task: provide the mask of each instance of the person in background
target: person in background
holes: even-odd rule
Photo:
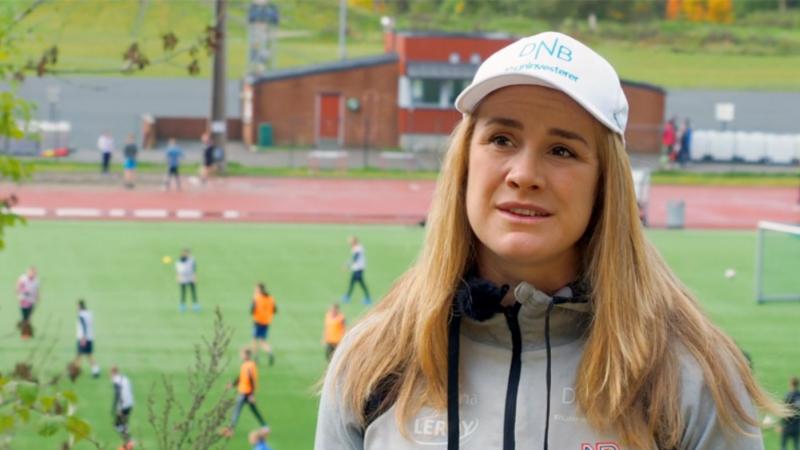
[[[371,304],[370,294],[364,279],[364,273],[366,266],[366,259],[364,247],[356,236],[350,236],[349,241],[351,248],[351,258],[349,263],[349,267],[351,274],[348,290],[342,297],[342,303],[349,303],[351,298],[352,292],[357,282],[362,288],[364,295],[363,303],[367,305]]]
[[[344,336],[346,329],[346,320],[344,314],[339,310],[339,305],[334,303],[326,313],[324,323],[323,343],[326,347],[326,357],[329,361],[332,355]]]
[[[113,389],[112,414],[114,418],[114,425],[122,440],[122,445],[119,449],[126,450],[134,449],[134,442],[131,437],[129,429],[129,423],[134,401],[132,385],[128,377],[122,374],[117,366],[111,366],[110,373]]]
[[[206,183],[215,172],[215,147],[213,141],[211,140],[208,131],[202,135],[202,141],[204,146],[203,155],[203,164],[201,168],[201,182]]]
[[[233,411],[230,425],[222,430],[222,434],[227,437],[231,437],[239,418],[241,411],[245,404],[248,404],[251,410],[262,429],[267,429],[267,424],[257,408],[255,394],[258,381],[258,371],[255,363],[252,359],[252,354],[250,348],[246,348],[241,351],[240,356],[242,360],[238,377],[232,383],[228,385],[228,388],[235,386],[237,390],[237,399]]]
[[[268,336],[269,328],[277,311],[277,307],[274,299],[267,291],[264,283],[258,283],[255,288],[251,308],[251,312],[254,324],[252,350],[254,358],[257,359],[257,352],[259,347],[268,355],[268,365],[273,366],[275,358],[272,349],[268,341]]]
[[[181,255],[175,263],[176,275],[176,279],[180,288],[180,302],[179,309],[181,313],[186,312],[186,291],[190,290],[193,305],[192,306],[193,312],[200,312],[200,306],[196,290],[196,279],[197,267],[196,262],[191,253],[190,249],[186,248],[182,250]]]
[[[101,171],[104,175],[109,173],[110,163],[114,146],[114,142],[111,134],[109,131],[105,131],[99,136],[97,144],[98,149],[101,154]]]
[[[87,308],[84,299],[79,299],[78,304],[77,333],[77,354],[73,363],[76,367],[80,367],[81,357],[85,357],[91,365],[91,371],[93,379],[100,377],[100,369],[93,356],[94,332],[93,314]]]
[[[133,134],[129,134],[126,140],[126,143],[123,149],[124,161],[124,182],[126,188],[131,189],[135,186],[135,178],[137,163],[138,148],[135,142],[135,137]]]
[[[23,339],[30,339],[33,335],[33,331],[31,319],[34,309],[40,300],[40,284],[36,267],[30,266],[27,271],[18,278],[16,285],[16,292],[19,302],[21,314],[21,320],[19,325]]]
[[[673,154],[677,138],[676,119],[673,117],[665,124],[662,135],[662,158],[661,163],[664,169],[670,166],[671,158],[675,156]]]
[[[183,150],[177,145],[176,140],[173,138],[168,141],[168,146],[166,151],[167,169],[168,169],[165,184],[165,190],[169,190],[174,179],[177,192],[181,190],[180,175],[180,164],[184,154]]]
[[[692,131],[690,120],[686,118],[680,130],[680,146],[677,157],[677,161],[680,167],[684,167],[689,162],[691,154]]]
[[[799,388],[800,382],[797,377],[790,378],[790,390],[786,395],[784,401],[789,411],[789,415],[782,419],[781,438],[781,450],[789,450],[788,444],[791,440],[793,443],[793,450],[798,450],[800,447],[800,392]]]
[[[270,427],[265,427],[250,432],[248,436],[248,443],[252,446],[252,450],[271,450],[271,447],[267,444],[267,439],[270,433]]]

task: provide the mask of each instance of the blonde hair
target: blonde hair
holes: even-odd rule
[[[680,407],[680,364],[675,348],[682,345],[696,359],[706,380],[723,424],[740,432],[757,422],[737,396],[738,379],[758,407],[777,412],[782,409],[757,385],[743,356],[732,340],[707,319],[691,295],[645,238],[638,214],[628,157],[621,139],[598,122],[594,123],[601,174],[592,219],[578,245],[582,253],[580,273],[590,282],[593,314],[576,382],[577,400],[590,425],[600,429],[614,429],[625,443],[635,448],[650,448],[654,439],[663,447],[677,447],[683,426]],[[451,313],[452,297],[460,280],[475,258],[475,237],[467,221],[465,199],[470,144],[476,118],[466,115],[454,130],[431,207],[424,245],[417,262],[397,280],[384,299],[362,322],[334,370],[346,406],[365,424],[364,405],[371,393],[388,388],[381,410],[393,403],[397,407],[396,422],[405,433],[404,423],[424,405],[443,410],[446,405],[447,375],[447,328]]]

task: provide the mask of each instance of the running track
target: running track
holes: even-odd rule
[[[164,192],[153,186],[143,186],[131,191],[116,186],[32,185],[15,186],[0,185],[0,196],[14,191],[20,200],[14,211],[31,219],[154,220],[192,221],[205,220],[264,222],[412,224],[425,218],[434,186],[432,181],[365,180],[266,178],[229,178],[215,181],[211,186],[190,186],[182,192]],[[759,219],[788,223],[800,223],[800,208],[797,204],[798,190],[793,188],[764,188],[669,186],[653,185],[648,210],[649,222],[652,227],[666,227],[667,203],[672,200],[683,200],[685,204],[685,224],[687,228],[715,228],[754,229]]]

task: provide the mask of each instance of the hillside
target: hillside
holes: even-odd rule
[[[410,12],[397,17],[398,29],[425,29],[455,31],[502,31],[522,35],[553,28],[575,35],[591,43],[615,65],[623,78],[656,84],[671,88],[701,88],[779,90],[799,90],[800,83],[800,11],[794,10],[782,15],[759,13],[739,18],[731,25],[663,21],[651,19],[626,24],[600,19],[596,29],[590,30],[585,20],[544,21],[506,14],[499,10],[489,13]],[[162,50],[162,35],[171,31],[179,38],[178,50],[204,35],[205,27],[213,21],[212,1],[208,0],[123,0],[111,2],[100,0],[52,0],[39,7],[14,29],[22,36],[18,58],[35,59],[46,48],[56,44],[59,49],[59,69],[65,74],[77,73],[112,74],[121,67],[123,51],[135,41],[153,64],[134,76],[159,77],[186,77],[191,56],[185,51],[171,56]],[[276,0],[281,16],[275,47],[275,69],[332,61],[338,58],[338,2],[334,0]],[[350,8],[348,15],[349,33],[347,51],[349,58],[382,53],[381,12],[362,8]],[[229,7],[228,75],[233,79],[243,76],[247,49],[246,16],[249,0],[230,0]],[[204,51],[199,50],[200,76],[209,75],[210,61]],[[18,1],[12,7],[20,7],[26,2]]]

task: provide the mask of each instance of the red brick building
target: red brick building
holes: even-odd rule
[[[248,143],[258,143],[258,125],[266,122],[272,126],[274,143],[281,145],[358,148],[379,148],[396,147],[416,151],[440,149],[461,115],[452,106],[456,97],[470,81],[481,62],[497,50],[516,40],[513,36],[498,33],[462,34],[431,32],[397,32],[385,34],[385,54],[377,56],[276,72],[251,81],[244,86],[242,124],[243,139]],[[643,152],[657,152],[660,146],[659,129],[664,120],[665,92],[658,87],[622,81],[631,107],[627,136],[628,145],[631,150]]]

